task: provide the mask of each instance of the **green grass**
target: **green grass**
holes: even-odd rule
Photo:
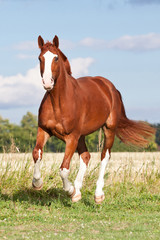
[[[0,161],[0,239],[14,239],[18,240],[25,239],[110,239],[160,239],[160,171],[156,169],[153,161],[151,169],[147,168],[141,171],[133,172],[132,163],[121,172],[117,173],[112,173],[107,172],[105,176],[105,185],[104,190],[106,198],[101,205],[94,204],[94,194],[96,182],[98,174],[98,170],[97,166],[87,171],[82,191],[82,200],[77,203],[72,203],[70,199],[62,189],[62,185],[57,165],[52,165],[48,171],[45,165],[42,168],[42,173],[44,180],[44,188],[40,191],[34,191],[31,186],[33,171],[30,158],[20,161],[15,159],[14,168],[12,163],[5,154]],[[77,166],[73,164],[70,178],[73,182],[77,172],[76,168]]]

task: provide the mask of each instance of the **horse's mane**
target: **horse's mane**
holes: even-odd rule
[[[72,74],[70,64],[67,57],[65,55],[58,47],[58,52],[59,52],[64,62],[67,73],[70,75]]]

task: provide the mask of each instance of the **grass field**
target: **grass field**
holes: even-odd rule
[[[104,191],[106,197],[104,201],[101,205],[94,204],[94,192],[98,175],[100,154],[98,153],[93,153],[90,163],[86,173],[82,191],[82,200],[77,203],[72,203],[70,199],[62,189],[62,183],[59,174],[59,168],[64,154],[44,154],[43,160],[41,167],[44,184],[42,191],[34,191],[31,185],[34,165],[32,159],[31,154],[0,154],[0,239],[14,239],[18,240],[25,239],[91,239],[160,239],[160,152],[155,153],[113,153],[110,161],[106,170]],[[72,160],[70,178],[73,183],[79,167],[78,156],[75,154]]]

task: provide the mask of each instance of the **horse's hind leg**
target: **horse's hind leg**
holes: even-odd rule
[[[81,198],[81,194],[80,189],[82,188],[82,184],[85,172],[86,172],[86,169],[88,165],[88,163],[90,159],[90,155],[87,149],[85,142],[85,138],[86,137],[82,136],[81,137],[79,140],[77,149],[80,156],[80,166],[79,171],[76,178],[74,183],[75,189],[75,193],[72,197],[72,202],[78,202]]]
[[[34,168],[34,172],[33,176],[32,185],[34,188],[34,189],[39,190],[42,188],[43,184],[42,178],[41,177],[40,166],[40,162],[42,158],[43,147],[50,136],[49,135],[49,134],[42,129],[40,128],[38,128],[37,138],[36,145],[34,149],[32,155],[33,153],[34,164],[35,162]]]
[[[95,202],[99,204],[104,200],[105,196],[103,190],[104,184],[104,180],[105,170],[110,157],[110,151],[112,147],[114,140],[115,134],[115,130],[113,129],[109,129],[105,126],[103,127],[104,133],[104,145],[101,156],[101,163],[100,168],[99,177],[96,184],[95,198]]]

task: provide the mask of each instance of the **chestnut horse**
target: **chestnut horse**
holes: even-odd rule
[[[38,129],[36,145],[33,151],[33,158],[35,163],[33,180],[32,184],[35,189],[41,189],[43,184],[40,171],[40,162],[42,158],[43,147],[48,139],[53,135],[64,141],[66,145],[63,161],[60,167],[60,173],[63,183],[63,188],[71,197],[73,202],[78,202],[81,198],[81,194],[80,190],[82,186],[83,179],[90,157],[85,141],[85,136],[95,131],[101,127],[104,132],[104,144],[101,156],[101,162],[99,176],[98,180],[96,184],[95,199],[95,203],[101,203],[105,198],[103,190],[105,169],[111,154],[111,149],[116,135],[125,143],[129,143],[135,145],[144,146],[148,143],[148,139],[154,134],[154,129],[144,122],[138,122],[130,120],[126,117],[125,111],[120,92],[115,87],[110,81],[102,77],[83,77],[76,79],[71,76],[71,71],[69,61],[59,48],[59,38],[55,36],[52,43],[50,42],[45,43],[41,36],[38,37],[38,44],[41,52],[39,56],[40,64],[40,70],[43,87],[47,90],[39,108],[38,125]],[[79,171],[73,186],[68,179],[70,163],[72,157],[77,148],[80,159],[80,166]]]

